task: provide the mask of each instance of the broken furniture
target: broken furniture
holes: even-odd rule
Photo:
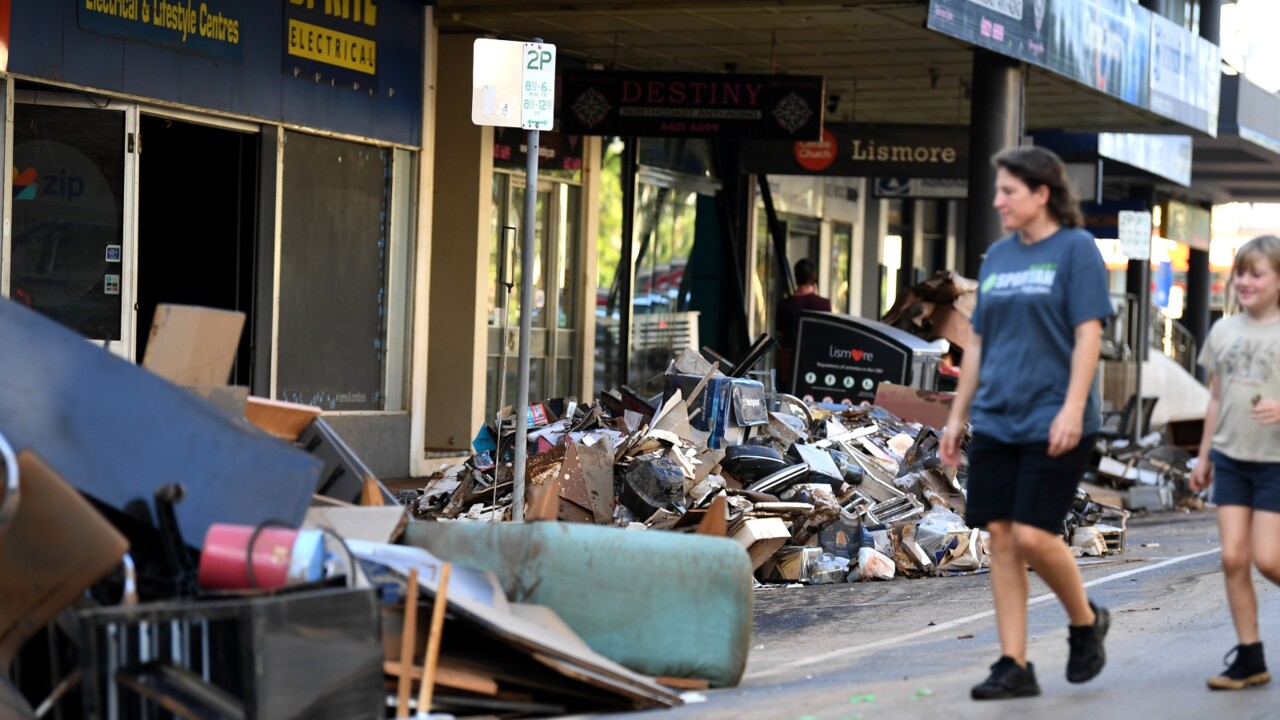
[[[80,492],[145,526],[156,526],[153,502],[156,489],[167,483],[182,482],[189,495],[174,510],[184,535],[198,548],[211,524],[228,521],[253,525],[272,518],[296,525],[302,521],[319,477],[323,461],[232,416],[188,390],[85,341],[79,334],[7,298],[0,301],[0,429],[15,447],[32,449]]]
[[[630,532],[617,528],[558,522],[521,523],[410,522],[401,543],[426,549],[444,561],[493,571],[511,602],[540,604],[555,612],[592,650],[634,671],[649,675],[702,679],[717,687],[735,686],[741,679],[748,655],[753,603],[751,568],[740,544],[724,538],[666,532]]]
[[[253,596],[248,595],[206,600],[182,600],[86,610],[79,613],[81,628],[81,669],[85,717],[106,720],[146,717],[144,708],[163,708],[183,717],[243,718],[247,720],[342,720],[384,717],[385,703],[376,595],[372,589],[322,588]]]
[[[129,545],[123,536],[47,464],[30,450],[23,450],[15,456],[1,435],[0,448],[7,483],[0,501],[0,717],[12,717],[8,710],[21,707],[26,702],[8,680],[8,673],[21,647],[91,586],[121,564]]]
[[[299,447],[323,460],[324,464],[315,490],[316,494],[352,503],[360,502],[367,487],[373,488],[376,497],[381,499],[380,504],[397,505],[393,494],[381,483],[367,466],[322,417],[315,417],[302,431],[297,441]]]
[[[453,567],[448,582],[448,626],[438,637],[442,642],[436,685],[450,690],[431,695],[432,709],[459,714],[506,710],[556,715],[672,706],[681,704],[680,697],[650,678],[630,670],[591,649],[550,607],[508,601],[493,572],[474,567],[448,563],[420,547],[354,541],[347,544],[371,582],[385,590],[402,587],[416,571],[420,591],[434,598],[445,581],[445,566]],[[408,618],[397,624],[399,599],[394,597],[384,611],[384,660],[401,670],[397,659],[407,654],[402,628],[410,623]],[[410,652],[426,657],[431,649],[426,645]],[[425,636],[418,622],[418,637]]]
[[[1142,396],[1141,425],[1136,428],[1138,422],[1137,403],[1137,394],[1130,396],[1122,410],[1118,413],[1105,413],[1103,419],[1103,425],[1098,432],[1098,438],[1111,442],[1119,440],[1132,440],[1135,436],[1135,428],[1139,438],[1149,434],[1152,414],[1159,398],[1155,396]]]

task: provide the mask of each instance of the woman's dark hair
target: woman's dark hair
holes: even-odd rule
[[[1083,225],[1083,218],[1079,206],[1079,201],[1066,174],[1065,165],[1056,153],[1044,148],[1031,146],[1007,149],[996,154],[991,161],[993,166],[1004,169],[1021,180],[1032,192],[1045,185],[1050,191],[1047,208],[1056,221],[1064,227],[1079,227]]]

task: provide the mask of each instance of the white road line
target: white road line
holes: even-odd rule
[[[774,667],[747,674],[744,679],[754,679],[768,676],[809,665],[827,662],[833,659],[862,652],[909,641],[954,628],[972,622],[994,616],[994,610],[989,610],[928,627],[909,633],[807,657]],[[1155,564],[1121,572],[1086,582],[1084,587],[1091,587],[1115,581],[1146,572],[1154,571],[1167,566],[1221,552],[1220,547],[1215,549],[1168,559]],[[1056,599],[1054,593],[1047,593],[1029,599],[1028,606]]]

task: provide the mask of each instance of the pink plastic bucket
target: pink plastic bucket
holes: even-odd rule
[[[251,525],[213,524],[208,529],[199,564],[198,580],[200,587],[208,589],[243,589],[252,588],[275,589],[286,585],[293,548],[300,531],[291,528],[267,527],[260,531],[254,541],[253,562],[254,584],[250,583],[246,565],[248,543],[254,529]]]

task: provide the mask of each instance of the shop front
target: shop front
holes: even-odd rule
[[[254,395],[319,406],[377,474],[392,477],[409,475],[410,344],[419,156],[422,135],[424,15],[422,4],[406,0],[325,5],[214,0],[190,7],[163,3],[56,3],[16,0],[6,5],[11,33],[3,84],[12,186],[2,209],[6,232],[0,252],[0,293],[57,321],[126,360],[142,362],[156,305],[172,302],[241,311],[247,317],[230,383],[248,387]]]

